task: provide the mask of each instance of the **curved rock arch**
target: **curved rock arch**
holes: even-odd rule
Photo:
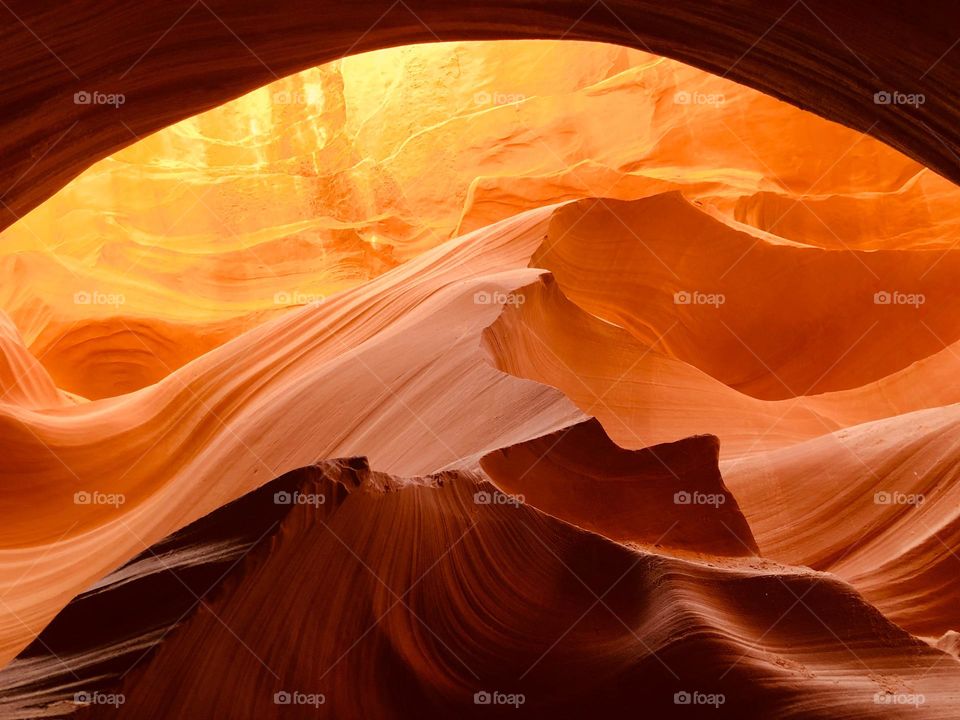
[[[670,0],[476,0],[455,4],[440,0],[395,0],[238,2],[229,0],[150,0],[135,4],[82,0],[63,6],[29,0],[9,0],[0,9],[4,40],[0,63],[5,85],[0,105],[0,155],[4,160],[4,186],[0,187],[0,230],[43,201],[92,163],[160,128],[225,102],[280,77],[352,53],[405,44],[438,40],[564,38],[618,43],[668,56],[742,83],[879,138],[952,180],[960,180],[960,138],[954,121],[960,99],[960,5],[906,4],[899,0]],[[873,94],[882,90],[924,94],[926,102],[918,106],[874,103]],[[74,103],[74,92],[122,93],[127,101],[119,106]]]

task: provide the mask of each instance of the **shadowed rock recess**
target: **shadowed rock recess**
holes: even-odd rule
[[[960,718],[960,298],[960,161],[960,10],[951,6],[789,0],[540,2],[244,2],[48,3],[1,1],[0,268],[0,720],[60,717],[100,719],[697,718],[839,720]]]

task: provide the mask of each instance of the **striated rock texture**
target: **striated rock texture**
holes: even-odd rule
[[[481,346],[480,333],[495,319],[510,291],[535,279],[542,271],[524,267],[540,242],[551,207],[505,221],[484,232],[463,236],[324,304],[289,312],[210,352],[146,389],[115,398],[54,409],[0,404],[0,448],[2,452],[0,504],[5,520],[0,531],[0,582],[9,614],[0,619],[0,647],[9,660],[71,598],[136,553],[179,527],[283,473],[322,458],[366,453],[380,468],[402,474],[428,473],[454,466],[475,467],[480,454],[550,432],[586,418],[562,393],[547,386],[502,373],[491,365]],[[29,508],[46,508],[39,524]]]
[[[55,6],[15,1],[2,4],[3,113],[0,260],[0,718],[383,718],[514,717],[935,718],[960,717],[958,472],[960,208],[956,166],[957,10],[874,3],[796,2],[680,2],[280,3],[192,2]]]
[[[307,489],[321,470],[313,467],[288,473],[191,524],[149,548],[72,600],[30,645],[0,673],[0,717],[32,718],[41,715],[58,716],[73,713],[83,702],[78,693],[111,692],[122,679],[150,657],[155,647],[221,589],[228,578],[235,577],[244,560],[260,543],[270,546],[282,521],[296,505],[290,499]],[[334,503],[335,494],[329,494],[329,502]]]
[[[940,704],[954,702],[959,665],[888,622],[842,581],[758,559],[705,562],[628,549],[520,504],[489,501],[486,496],[504,497],[476,475],[457,471],[406,480],[371,471],[361,458],[299,469],[204,518],[148,554],[117,575],[131,575],[66,608],[61,619],[85,601],[87,616],[98,621],[126,607],[121,598],[150,589],[157,605],[184,592],[170,578],[189,571],[197,598],[166,632],[163,642],[138,658],[137,666],[114,680],[79,683],[81,697],[123,698],[112,705],[86,705],[75,717],[338,717],[482,717],[515,713],[528,717],[632,717],[649,711],[665,717],[691,687],[715,699],[699,711],[725,718],[788,716],[801,694],[817,693],[817,703],[803,717],[888,717],[875,695],[908,687]],[[239,535],[248,540],[272,519],[266,530],[220,575],[211,571],[224,563],[209,556],[221,538]],[[197,572],[164,563],[173,548],[200,556],[213,583],[201,591]],[[56,622],[41,638],[56,639]],[[763,632],[779,615],[780,629]],[[193,658],[191,673],[182,672],[187,658]],[[840,633],[828,631],[840,619]],[[923,717],[948,717],[924,711]]]
[[[475,692],[522,699],[527,716],[635,716],[643,707],[669,717],[691,692],[720,717],[888,717],[890,703],[909,702],[917,717],[952,718],[960,702],[950,632],[956,624],[950,593],[951,537],[934,529],[951,520],[954,454],[949,430],[951,385],[936,384],[937,359],[910,369],[937,426],[928,430],[909,414],[866,423],[896,412],[896,397],[874,382],[853,390],[781,400],[753,399],[676,357],[661,355],[662,367],[646,365],[643,344],[628,331],[587,313],[561,294],[561,281],[528,264],[554,244],[564,206],[535,210],[448,242],[328,303],[291,312],[229,342],[145,390],[109,400],[36,409],[26,402],[4,405],[3,549],[4,649],[11,662],[0,681],[10,718],[71,711],[78,701],[87,715],[289,717],[483,716]],[[237,525],[216,509],[286,472],[294,473],[269,489],[325,498]],[[621,389],[618,380],[667,388],[684,367],[703,411],[685,415],[691,397],[661,389],[659,405]],[[164,612],[132,612],[121,626],[102,618],[125,593],[169,593],[174,587],[180,600],[150,598]],[[773,445],[762,444],[777,403],[810,403]],[[306,462],[359,453],[406,481],[341,462],[297,474]],[[907,484],[889,473],[922,451],[936,465]],[[650,447],[631,428],[644,417],[675,443]],[[878,491],[930,494],[925,507],[875,499]],[[616,419],[634,441],[618,448],[604,430]],[[193,543],[194,530],[147,549],[185,524],[198,521],[205,537]],[[618,414],[605,402],[607,393],[628,409],[635,399],[645,411]],[[727,433],[739,449],[717,466]],[[713,431],[718,439],[683,436],[692,425]],[[313,704],[288,709],[280,692]],[[564,394],[579,377],[587,390]],[[507,494],[482,481],[484,470]],[[700,496],[724,498],[703,508]],[[901,421],[912,433],[887,431]]]

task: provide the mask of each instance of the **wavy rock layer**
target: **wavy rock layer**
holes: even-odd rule
[[[83,693],[110,693],[118,682],[150,657],[157,644],[195,613],[205,600],[215,595],[257,545],[271,545],[282,520],[293,509],[319,471],[309,467],[285,475],[202,518],[152,546],[72,600],[19,656],[0,672],[0,717],[21,719],[72,714],[83,702]],[[313,507],[319,507],[321,498],[312,497]]]
[[[396,48],[346,58],[275,81],[230,103],[164,129],[96,164],[0,236],[0,277],[29,278],[29,282],[0,283],[0,303],[60,387],[89,398],[114,396],[150,385],[187,362],[293,306],[309,305],[374,277],[449,239],[521,212],[564,200],[601,197],[635,200],[675,190],[714,213],[790,240],[826,249],[947,251],[957,242],[960,202],[955,186],[875,140],[730,81],[668,59],[613,45],[576,42],[526,41],[515,43],[449,43]],[[671,280],[690,288],[704,283],[671,262]],[[730,274],[731,282],[755,270],[760,247]],[[783,369],[786,383],[813,380]],[[681,223],[691,232],[714,233],[686,219]],[[759,358],[780,370],[764,347]],[[753,358],[746,357],[746,372],[757,372]],[[662,211],[687,216],[680,207]]]
[[[737,556],[756,553],[756,543],[734,497],[726,489],[717,466],[719,443],[715,436],[700,436],[629,452],[614,444],[596,419],[591,420],[518,445],[502,448],[481,458],[481,467],[498,487],[555,516],[618,541]]]
[[[558,240],[542,245],[531,264],[551,269],[568,298],[588,311],[631,332],[638,340],[701,370],[738,391],[767,401],[853,388],[883,378],[937,352],[960,337],[956,321],[960,303],[952,289],[960,264],[960,252],[887,250],[837,252],[801,246],[719,219],[676,194],[663,194],[633,203],[588,200],[566,206],[554,216],[549,234]]]
[[[718,434],[722,447],[727,430],[724,417],[734,418],[733,439],[744,443],[752,428],[777,412],[768,406],[788,401],[760,401],[725,385],[675,356],[658,353],[659,376],[644,362],[648,351],[635,335],[577,309],[560,292],[560,282],[539,279],[543,270],[523,267],[556,243],[556,221],[570,206],[533,211],[446,244],[330,302],[285,315],[213,351],[147,389],[121,398],[40,410],[18,405],[4,405],[4,456],[13,460],[3,496],[5,592],[4,648],[11,658],[73,597],[160,538],[280,474],[315,459],[364,451],[392,472],[414,475],[455,467],[477,468],[481,456],[538,438],[582,421],[593,409],[571,387],[576,378],[610,378],[602,391],[625,402],[634,394],[621,391],[620,380],[646,384],[668,372],[687,373],[692,394],[712,387],[719,404],[680,423],[668,419],[678,411],[667,395],[628,417],[662,425],[663,441],[678,440],[691,423]],[[917,556],[916,583],[905,595],[854,565],[845,576],[918,633],[940,634],[953,626],[953,616],[935,603],[936,572],[925,578],[922,564],[944,556],[928,549]],[[854,425],[858,413],[892,414],[897,375],[886,386],[875,382],[858,389],[789,401],[810,403],[793,421],[797,428],[777,441],[780,448],[817,434],[813,414],[835,410],[834,426]],[[823,531],[808,515],[791,528],[789,554],[772,545],[763,511],[780,506],[755,500],[760,483],[748,483],[743,510],[749,524],[757,523],[759,549],[781,559],[823,567],[805,534]],[[559,475],[529,486],[532,501],[561,518],[619,537],[610,514],[592,519],[574,495],[554,495],[571,477]],[[547,374],[533,378],[558,384],[584,411],[551,387],[511,376],[522,357]],[[731,538],[741,537],[744,554],[754,547],[742,520],[730,519],[734,530],[723,544],[714,539],[714,553],[731,554]],[[933,361],[909,370],[930,387],[927,403],[946,397],[925,369],[941,367]],[[764,467],[767,449],[742,446],[736,457]],[[631,466],[651,454],[618,451],[607,443],[604,453]],[[542,331],[557,349],[546,355],[516,343],[537,341]],[[600,493],[610,466],[580,472]],[[572,362],[572,375],[544,370],[543,357]],[[902,603],[931,592],[914,621]],[[522,487],[516,468],[499,469],[504,485]],[[728,496],[713,466],[707,486]],[[592,452],[574,444],[569,457],[591,458]],[[651,542],[652,529],[646,526],[630,539]],[[41,501],[46,509],[41,524],[29,510]],[[619,414],[595,411],[606,428]],[[815,465],[829,459],[817,451],[806,457]],[[809,498],[823,509],[822,485]],[[644,444],[626,421],[635,448]],[[873,409],[857,404],[874,396]],[[715,426],[701,427],[712,412]]]
[[[33,407],[55,406],[66,404],[65,396],[60,392],[47,371],[27,349],[15,325],[6,315],[0,312],[0,401],[20,406]]]
[[[294,473],[285,481],[305,498],[324,498],[323,503],[292,503],[270,534],[234,564],[222,582],[161,644],[150,657],[100,696],[123,695],[120,707],[90,705],[78,717],[254,716],[259,717],[407,717],[414,706],[419,717],[481,717],[518,712],[514,707],[476,704],[477,692],[512,698],[525,717],[572,717],[592,712],[608,717],[635,717],[638,712],[676,713],[685,692],[712,696],[714,705],[689,708],[702,716],[748,718],[792,716],[803,692],[802,717],[889,717],[888,709],[874,699],[898,692],[925,695],[918,717],[950,717],[956,701],[957,660],[919,642],[885,620],[846,585],[830,577],[758,560],[730,560],[719,565],[631,550],[517,504],[476,502],[476,493],[497,492],[474,475],[457,472],[404,480],[374,472],[356,460],[334,462]],[[208,532],[220,532],[236,518],[229,506],[204,520]],[[203,658],[199,672],[185,676],[180,672],[185,658]],[[292,656],[288,647],[310,649]],[[806,705],[815,692],[817,709]],[[357,694],[358,682],[372,691]]]
[[[957,472],[960,449],[957,439],[958,405],[951,405],[861,425],[781,450],[724,463],[724,475],[737,495],[765,556],[834,573],[854,584],[891,619],[913,632],[934,638],[960,627],[960,611],[955,600],[960,589],[955,548],[960,537],[960,516],[957,499]]]
[[[5,518],[0,535],[0,578],[7,614],[0,623],[0,646],[9,659],[69,600],[118,565],[176,529],[273,478],[321,458],[366,453],[382,467],[400,474],[427,473],[450,467],[475,467],[481,454],[559,429],[585,418],[558,390],[502,373],[489,363],[479,338],[515,289],[534,280],[542,271],[524,268],[543,235],[549,207],[450,242],[361,287],[322,304],[288,313],[211,352],[146,389],[117,398],[41,410],[15,405],[0,405],[0,446],[3,456],[0,510]],[[42,523],[29,509],[44,506]]]
[[[957,178],[955,12],[873,3],[869,17],[848,2],[678,2],[394,4],[171,2],[102,9],[84,1],[53,11],[35,3],[5,4],[1,149],[10,179],[0,197],[6,229],[0,263],[0,587],[0,716],[171,717],[633,717],[958,717],[957,506],[958,190],[932,170]],[[417,40],[503,37],[601,39],[688,59],[722,78],[618,46],[525,43],[501,49],[454,44],[345,55]],[[736,84],[737,79],[881,138],[923,161]],[[139,137],[189,118],[144,143],[92,165]],[[85,93],[122,93],[114,107]],[[234,105],[191,117],[254,89]],[[283,79],[324,59],[337,62]]]
[[[545,275],[516,294],[518,300],[508,306],[482,336],[493,363],[503,371],[558,387],[587,414],[595,416],[619,446],[637,449],[705,432],[719,436],[721,457],[733,458],[791,445],[850,426],[914,411],[960,402],[960,393],[950,379],[956,373],[960,357],[953,345],[883,379],[850,390],[779,400],[761,400],[739,392],[663,350],[664,341],[679,327],[680,319],[675,317],[662,343],[654,347],[642,342],[625,329],[591,315],[569,301],[552,275]],[[610,275],[597,272],[594,282],[605,281]],[[550,246],[554,236],[549,234],[543,246]],[[676,312],[670,305],[661,310]]]

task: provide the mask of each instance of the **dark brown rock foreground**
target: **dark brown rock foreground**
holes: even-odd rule
[[[916,640],[887,621],[848,586],[829,576],[754,559],[694,561],[635,551],[545,515],[526,505],[484,500],[495,489],[473,474],[454,472],[403,480],[370,470],[363,459],[326,462],[294,472],[207,516],[180,535],[203,545],[216,538],[251,534],[245,523],[255,508],[280,518],[140,664],[119,682],[77,687],[94,701],[77,718],[231,718],[584,717],[662,717],[681,712],[692,717],[747,718],[792,717],[889,717],[885,693],[921,693],[925,700],[915,717],[952,717],[959,669],[955,659]],[[134,582],[157,589],[150,605],[159,605],[172,586],[143,578]]]

